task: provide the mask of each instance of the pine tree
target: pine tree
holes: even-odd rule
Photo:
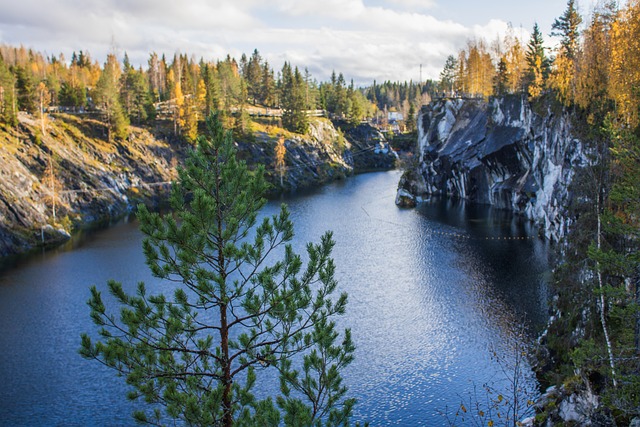
[[[142,70],[137,70],[129,65],[125,65],[123,74],[120,79],[120,101],[129,120],[139,125],[150,117],[153,117],[155,110],[153,106],[152,98],[146,77]]]
[[[340,117],[344,117],[348,112],[348,99],[344,76],[342,73],[339,73],[333,89],[334,95],[334,114]]]
[[[545,53],[545,49],[543,45],[543,39],[537,23],[535,23],[531,37],[527,46],[526,59],[528,67],[527,80],[527,88],[529,95],[533,98],[538,97],[542,92],[548,73],[549,67],[549,63]]]
[[[109,54],[102,73],[99,78],[94,91],[94,101],[97,107],[101,109],[108,129],[108,140],[111,141],[113,136],[122,139],[126,138],[128,131],[128,120],[124,113],[122,106],[119,99],[119,81],[121,70],[115,55]]]
[[[417,123],[416,122],[417,118],[416,117],[416,111],[415,104],[411,101],[409,108],[407,117],[406,121],[407,131],[410,132],[415,132]]]
[[[238,70],[238,63],[228,55],[224,61],[219,61],[217,64],[217,76],[219,84],[219,95],[221,103],[221,110],[226,114],[230,114],[233,108],[239,104],[242,95],[241,90],[241,79]]]
[[[303,134],[307,132],[309,126],[309,122],[306,111],[305,92],[305,87],[303,78],[297,67],[292,71],[290,64],[285,62],[282,70],[281,95],[281,102],[283,111],[282,120],[284,128],[292,132]]]
[[[263,84],[262,77],[262,67],[261,65],[262,59],[257,49],[255,49],[251,56],[247,65],[246,72],[244,76],[246,82],[248,97],[253,100],[253,103],[264,102],[261,96],[263,92],[262,85]]]
[[[454,92],[455,84],[456,84],[458,67],[457,60],[453,55],[449,55],[446,60],[442,71],[440,75],[440,81],[442,88],[442,90],[451,96]]]
[[[509,80],[508,67],[507,62],[504,56],[500,58],[497,72],[494,78],[494,93],[497,95],[502,95],[506,94],[508,90]]]
[[[0,122],[1,122],[10,126],[14,126],[18,124],[17,117],[16,83],[13,75],[5,64],[1,56],[0,57]]]
[[[349,329],[340,337],[333,318],[345,312],[347,297],[344,293],[334,299],[337,283],[334,277],[335,268],[331,253],[334,243],[330,232],[324,235],[320,243],[307,245],[307,266],[292,249],[293,227],[285,204],[279,214],[265,218],[257,225],[258,213],[266,202],[261,196],[267,188],[263,167],[250,173],[243,161],[238,161],[231,136],[214,116],[207,120],[207,137],[201,137],[173,186],[170,201],[174,214],[163,217],[140,206],[138,215],[145,238],[143,247],[147,263],[155,277],[178,284],[171,298],[161,294],[149,295],[144,284],[139,284],[136,296],[127,294],[120,283],[109,281],[109,291],[122,307],[118,317],[108,312],[100,292],[93,286],[89,303],[92,319],[100,328],[100,340],[95,342],[85,333],[82,337],[81,355],[88,359],[96,359],[125,377],[132,390],[128,396],[133,399],[142,398],[153,406],[150,414],[138,411],[134,415],[138,421],[158,424],[168,417],[198,426],[267,425],[347,425],[355,400],[347,398],[340,371],[352,361],[354,349]],[[253,392],[258,380],[272,371],[280,376],[280,387],[275,386],[274,398],[258,399]],[[282,260],[274,260],[275,252],[282,252]]]
[[[267,62],[265,62],[262,68],[262,78],[261,91],[262,89],[261,97],[262,101],[265,106],[272,107],[277,105],[277,101],[276,84],[273,71]]]
[[[577,11],[575,4],[575,0],[568,0],[567,4],[567,8],[561,17],[557,18],[552,25],[552,31],[551,35],[561,37],[561,53],[566,56],[569,60],[573,61],[575,59],[578,49],[580,32],[579,27],[582,22],[582,18]]]
[[[73,81],[62,81],[60,91],[58,96],[59,104],[63,106],[70,107],[86,107],[86,91],[84,87],[74,83]]]
[[[36,89],[37,85],[33,74],[23,66],[16,66],[14,72],[16,80],[16,85],[17,103],[19,111],[26,111],[33,113],[37,111],[37,101]]]

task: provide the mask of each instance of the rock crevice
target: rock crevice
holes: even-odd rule
[[[569,186],[578,168],[585,166],[588,162],[582,142],[573,136],[571,117],[567,112],[553,113],[548,106],[542,114],[536,113],[526,99],[519,96],[508,96],[489,100],[439,100],[423,108],[418,119],[418,165],[404,175],[400,182],[397,203],[407,205],[431,195],[443,195],[510,210],[538,223],[547,238],[557,240],[565,234],[570,221],[566,213],[571,197]]]

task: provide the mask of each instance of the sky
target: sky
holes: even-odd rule
[[[107,53],[115,51],[121,59],[126,51],[133,65],[146,66],[150,52],[165,53],[170,60],[176,52],[207,60],[224,59],[228,53],[237,59],[245,52],[249,57],[254,49],[277,71],[286,60],[302,69],[307,68],[313,77],[321,81],[327,81],[332,71],[342,72],[347,80],[353,79],[356,85],[368,85],[374,81],[399,81],[437,79],[447,56],[458,52],[470,38],[482,37],[489,41],[506,32],[509,24],[527,40],[535,21],[551,45],[551,24],[566,8],[566,0],[496,0],[191,0],[2,0],[0,4],[0,43],[15,46],[21,45],[51,55],[63,54],[68,62],[72,53],[82,50],[101,63],[105,61]],[[583,15],[589,15],[590,0],[577,3]]]

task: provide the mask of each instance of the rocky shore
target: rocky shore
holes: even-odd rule
[[[107,141],[108,131],[100,121],[75,115],[57,114],[48,117],[43,132],[41,121],[21,112],[18,126],[11,128],[0,127],[0,257],[29,251],[36,247],[57,245],[68,239],[74,230],[110,221],[132,211],[140,202],[156,207],[165,200],[172,180],[176,177],[176,168],[185,157],[189,144],[174,135],[170,124],[158,122],[146,128],[131,127],[129,137],[123,141]],[[396,157],[377,130],[365,124],[359,132],[362,140],[345,137],[328,119],[313,119],[308,135],[256,132],[238,141],[238,155],[250,164],[263,164],[276,192],[315,186],[364,170],[393,167]],[[284,168],[275,169],[275,146],[283,136],[286,150]],[[363,168],[359,159],[366,159]]]

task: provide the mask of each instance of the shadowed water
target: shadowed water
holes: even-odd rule
[[[400,210],[393,204],[399,173],[388,172],[358,176],[315,191],[270,202],[263,214],[276,214],[281,201],[288,202],[295,226],[297,252],[302,252],[306,241],[317,242],[326,229],[333,230],[336,243],[334,254],[340,288],[350,294],[347,314],[339,323],[353,330],[357,358],[344,374],[352,395],[359,400],[354,419],[370,421],[373,426],[439,426],[448,424],[442,414],[448,411],[451,419],[462,401],[468,402],[470,392],[486,383],[502,384],[501,366],[492,358],[491,348],[502,349],[509,360],[509,340],[523,317],[535,328],[545,322],[547,290],[544,277],[548,267],[548,246],[537,238],[528,238],[532,232],[527,224],[500,211],[439,201],[428,203],[415,210]],[[83,360],[77,353],[80,332],[94,330],[88,315],[89,286],[93,284],[105,292],[107,279],[120,280],[130,291],[141,279],[157,289],[165,288],[149,275],[141,250],[141,236],[134,221],[121,223],[77,241],[73,250],[61,249],[20,261],[0,273],[0,425],[134,425],[130,416],[134,404],[126,401],[124,381],[97,363]],[[528,382],[531,393],[535,393],[534,383]]]

